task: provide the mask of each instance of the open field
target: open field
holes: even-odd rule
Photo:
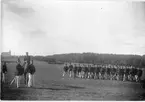
[[[49,64],[45,62],[34,61],[34,64],[36,68],[35,81],[35,87],[31,88],[28,88],[24,86],[23,78],[22,77],[21,84],[22,82],[21,87],[17,89],[15,85],[9,86],[8,85],[14,76],[15,68],[16,64],[13,63],[7,64],[8,68],[8,73],[6,77],[7,79],[7,83],[3,85],[2,86],[2,97],[0,97],[4,100],[145,100],[145,89],[142,88],[142,84],[133,82],[109,81],[111,80],[94,80],[76,79],[70,78],[66,75],[64,79],[62,79],[62,70],[63,66],[61,65],[55,65]]]

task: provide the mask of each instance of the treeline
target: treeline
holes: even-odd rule
[[[145,67],[145,55],[142,56],[138,55],[129,55],[113,54],[104,54],[88,53],[72,53],[68,54],[58,54],[50,56],[33,56],[33,59],[41,61],[45,61],[49,63],[58,63],[71,62],[86,63],[103,64],[108,64],[121,65],[125,65],[139,67]]]
[[[65,62],[70,62],[87,63],[102,64],[106,64],[121,65],[125,65],[139,67],[144,67],[145,69],[145,55],[142,56],[138,55],[130,55],[108,54],[104,54],[88,53],[71,53],[69,54],[57,54],[50,56],[31,56],[31,58],[35,59],[33,60],[45,61],[49,63],[53,63],[62,64]],[[2,62],[3,61],[12,62],[16,62],[18,56],[11,56],[9,57],[1,57]],[[24,56],[19,56],[21,60],[22,62],[24,58]]]

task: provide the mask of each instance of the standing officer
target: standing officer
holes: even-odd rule
[[[24,81],[27,86],[27,80],[28,82],[27,77],[27,69],[30,64],[30,61],[31,59],[28,53],[29,52],[26,52],[26,56],[24,58],[24,63],[26,63],[26,65],[24,71]]]
[[[5,83],[5,75],[7,72],[7,66],[5,61],[2,67],[2,82]]]

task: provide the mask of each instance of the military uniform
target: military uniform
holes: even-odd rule
[[[133,75],[132,77],[133,73],[133,69],[134,68],[130,67],[129,76],[129,80],[132,81],[133,79]]]
[[[66,64],[64,67],[64,72],[67,73],[69,69],[68,65]]]
[[[81,74],[81,78],[85,78],[85,66],[83,64]]]
[[[124,67],[124,70],[123,81],[126,81],[127,79],[128,74],[129,72],[127,67]]]
[[[129,67],[127,67],[125,75],[126,75],[127,80],[129,80],[129,74],[130,70]]]
[[[74,77],[75,78],[76,78],[77,70],[77,65],[74,65],[73,69]]]
[[[137,72],[136,68],[132,68],[132,80],[134,81],[135,80],[135,76],[137,73]]]
[[[88,78],[88,73],[89,71],[88,66],[85,66],[84,75],[85,78]]]
[[[120,75],[120,80],[122,81],[123,80],[124,70],[122,66],[121,68],[120,72],[121,70]]]
[[[111,69],[111,80],[114,80],[116,76],[116,69],[114,65]]]
[[[107,67],[106,71],[107,75],[107,79],[110,79],[110,73],[111,71],[110,67],[111,66]]]
[[[81,77],[81,74],[82,68],[80,64],[78,67],[78,76]]]
[[[141,75],[142,77],[143,72],[141,68],[139,68],[137,73],[138,79],[139,82],[141,79]]]
[[[121,70],[119,66],[116,71],[117,76],[117,80],[120,80]]]
[[[73,65],[71,63],[69,66],[69,76],[72,77],[72,75]]]
[[[2,82],[6,83],[5,82],[5,75],[7,72],[7,66],[5,61],[2,67]]]
[[[24,81],[26,85],[28,81],[27,76],[27,69],[30,64],[30,59],[31,61],[30,55],[29,57],[28,55],[24,57],[24,63],[26,63],[25,67],[24,68]]]
[[[99,79],[99,71],[100,73],[99,68],[96,64],[95,69],[95,79]]]

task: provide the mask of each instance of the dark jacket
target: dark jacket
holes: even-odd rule
[[[16,69],[16,73],[15,74],[19,76],[19,75],[23,75],[24,71],[24,68],[19,64],[17,64]]]
[[[2,68],[2,73],[6,73],[7,71],[7,67],[5,63]]]
[[[31,65],[28,65],[27,72],[31,74],[34,74],[36,71],[35,66],[33,64],[29,64]]]

